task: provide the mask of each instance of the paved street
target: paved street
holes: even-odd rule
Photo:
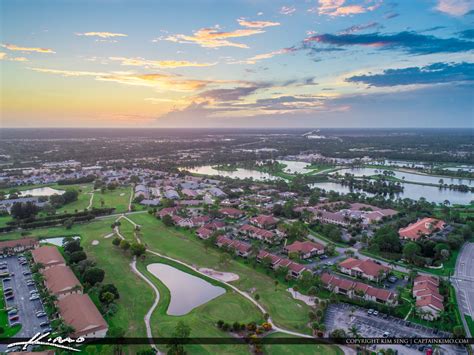
[[[474,319],[474,247],[474,243],[466,243],[459,255],[457,261],[454,275],[451,279],[456,291],[457,298],[461,313],[469,315]]]

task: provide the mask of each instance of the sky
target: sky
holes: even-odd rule
[[[2,0],[0,6],[0,127],[182,127],[201,128],[234,127],[238,128],[331,127],[341,128],[388,127],[474,127],[474,0],[305,0],[301,1],[225,0],[122,1],[118,0],[75,1],[71,0]]]

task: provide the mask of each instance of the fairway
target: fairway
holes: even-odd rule
[[[131,190],[131,187],[121,187],[111,191],[107,190],[103,193],[99,191],[94,193],[93,207],[98,208],[115,208],[115,213],[127,212],[128,208]]]
[[[310,334],[310,330],[306,325],[309,321],[308,313],[310,309],[307,305],[300,301],[294,300],[286,289],[286,285],[279,285],[275,287],[275,282],[272,277],[257,271],[250,266],[234,259],[229,265],[220,265],[219,260],[221,252],[213,248],[206,249],[202,241],[189,231],[164,226],[162,222],[149,214],[129,215],[134,222],[141,225],[142,240],[149,248],[163,254],[183,261],[198,267],[207,267],[222,271],[237,273],[241,279],[232,283],[243,291],[260,296],[260,302],[269,313],[277,325],[296,331]]]

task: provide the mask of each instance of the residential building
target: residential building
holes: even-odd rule
[[[44,270],[57,265],[67,265],[63,257],[56,246],[42,246],[38,248],[33,250],[32,251],[32,256],[35,263],[44,265]]]
[[[341,272],[355,277],[359,277],[367,279],[373,281],[378,281],[385,278],[390,270],[390,268],[383,265],[381,265],[370,259],[362,260],[353,258],[349,258],[339,263],[339,268]]]
[[[302,259],[307,259],[317,255],[321,255],[324,254],[325,249],[323,245],[319,243],[308,241],[296,241],[291,244],[284,247],[284,252],[288,254],[295,253]]]
[[[50,293],[56,296],[60,299],[64,297],[69,294],[77,293],[81,294],[83,289],[81,284],[73,272],[68,266],[62,265],[56,265],[41,271],[44,277],[44,283],[46,287]]]
[[[425,236],[429,236],[435,232],[444,229],[446,225],[444,221],[433,218],[424,218],[416,222],[408,225],[407,227],[399,229],[399,234],[400,238],[405,239],[416,240],[420,238]]]

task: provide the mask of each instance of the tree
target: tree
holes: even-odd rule
[[[414,242],[407,242],[403,248],[403,255],[406,260],[410,262],[413,262],[419,254],[421,249],[419,245]]]
[[[39,207],[37,207],[34,203],[30,202],[22,203],[18,202],[14,203],[10,211],[10,213],[14,219],[24,219],[34,217],[39,211]]]
[[[464,334],[464,328],[460,325],[458,325],[453,327],[453,333],[455,337],[460,337],[464,336],[465,332]]]
[[[112,244],[116,246],[119,246],[121,241],[121,238],[117,237],[116,237],[112,240]]]
[[[121,240],[120,243],[120,248],[126,251],[127,250],[130,248],[130,243],[126,240]]]
[[[74,264],[86,259],[87,259],[87,256],[85,252],[81,250],[71,253],[69,257],[69,261]]]
[[[108,305],[108,304],[112,303],[115,299],[115,297],[113,293],[109,292],[105,292],[101,294],[99,298],[101,302],[102,302]]]
[[[119,299],[120,297],[118,290],[113,284],[105,284],[101,286],[100,291],[100,295],[103,293],[108,292],[113,294],[115,299]]]
[[[138,257],[142,255],[146,252],[146,248],[143,244],[136,242],[135,242],[131,244],[130,248],[132,255],[136,256]]]
[[[63,248],[65,252],[70,254],[76,251],[82,251],[83,249],[80,245],[80,239],[70,239],[72,240],[67,241],[63,244]]]
[[[96,267],[93,267],[86,270],[83,277],[84,281],[90,284],[90,285],[94,285],[103,281],[105,274],[104,270],[101,269]]]
[[[63,222],[63,226],[68,230],[71,229],[74,223],[74,219],[73,218],[69,218],[67,219]]]
[[[174,223],[172,218],[171,215],[168,214],[164,216],[163,215],[162,220],[163,224],[168,227],[172,226]]]
[[[186,354],[184,347],[180,341],[181,340],[189,338],[191,332],[191,328],[187,324],[182,321],[179,321],[175,328],[175,330],[171,336],[176,339],[172,343],[167,345],[168,350],[166,354],[173,355],[182,355]]]

